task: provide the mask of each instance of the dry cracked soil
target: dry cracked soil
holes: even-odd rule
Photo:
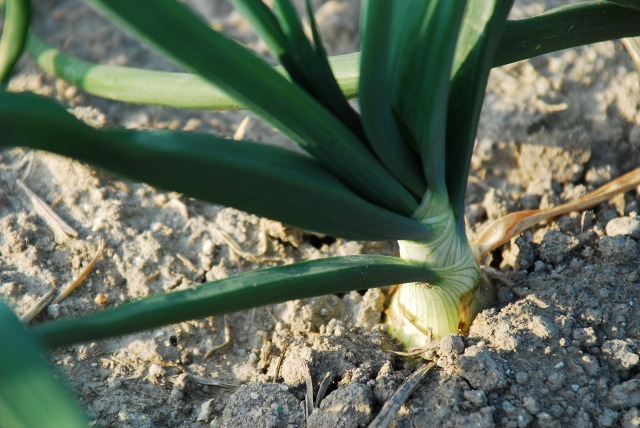
[[[498,307],[479,314],[468,336],[451,336],[434,343],[422,357],[437,363],[396,416],[392,426],[557,427],[640,427],[640,271],[640,221],[637,191],[632,191],[586,212],[567,215],[527,232],[493,253],[489,265],[501,271]],[[383,290],[374,289],[359,293],[326,296],[218,317],[191,321],[125,337],[58,348],[49,359],[97,425],[111,427],[365,427],[404,380],[416,369],[418,362],[392,352],[400,349],[379,326],[385,298]],[[396,244],[356,242],[316,235],[229,208],[205,203],[139,183],[117,179],[84,164],[37,151],[25,183],[79,233],[78,238],[64,239],[48,228],[16,181],[24,172],[25,149],[0,150],[0,294],[20,315],[52,286],[59,287],[73,279],[92,256],[101,238],[106,250],[82,288],[35,319],[36,323],[85,314],[154,293],[169,292],[252,269],[329,256],[368,253],[397,254]],[[636,68],[619,41],[562,51],[492,70],[476,144],[467,199],[468,230],[471,237],[487,222],[513,210],[552,206],[573,199],[640,165],[639,78]],[[247,113],[191,111],[128,104],[101,100],[40,71],[32,60],[25,57],[10,84],[11,91],[32,91],[58,99],[74,114],[95,126],[188,130],[230,136]],[[94,62],[177,71],[176,67],[134,41],[77,0],[35,0],[34,31],[66,52]],[[318,22],[331,55],[358,51],[359,0],[313,0]],[[266,49],[239,14],[224,1],[193,0],[188,2],[217,29],[226,31],[264,56]],[[253,117],[246,138],[283,146],[291,144],[271,128]],[[532,15],[564,2],[517,1],[513,18]],[[310,415],[304,416],[305,380],[312,377],[316,402]]]

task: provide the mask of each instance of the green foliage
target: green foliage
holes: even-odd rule
[[[2,350],[0,354],[0,424],[6,428],[35,427],[41,426],[74,428],[88,426],[87,419],[66,390],[53,375],[47,362],[40,356],[41,350],[40,341],[34,339],[33,334],[29,333],[7,305],[0,301],[0,331],[2,335]]]
[[[425,0],[412,2],[364,0],[361,54],[328,59],[307,1],[311,35],[308,39],[290,0],[275,0],[273,10],[259,0],[232,0],[252,24],[281,66],[273,67],[241,45],[209,27],[183,3],[175,0],[86,0],[90,4],[192,74],[171,73],[89,64],[49,47],[32,32],[26,46],[43,68],[94,94],[119,100],[191,108],[249,108],[289,137],[307,153],[302,154],[248,142],[233,142],[210,135],[161,131],[96,130],[78,121],[53,101],[30,94],[0,93],[0,146],[23,146],[47,150],[76,158],[119,174],[209,201],[232,206],[310,230],[351,239],[370,240],[401,240],[405,258],[362,256],[320,260],[255,271],[185,291],[154,296],[81,318],[46,323],[26,334],[6,307],[0,303],[0,332],[16,344],[0,356],[0,412],[15,410],[14,426],[33,426],[17,400],[28,400],[28,391],[21,388],[15,397],[7,392],[17,382],[7,374],[14,363],[20,373],[31,373],[27,386],[42,379],[44,390],[57,398],[44,406],[71,426],[85,423],[44,368],[33,339],[50,347],[118,335],[197,317],[226,313],[292,299],[399,283],[430,282],[438,293],[448,287],[467,298],[476,291],[478,272],[464,232],[464,197],[470,160],[489,70],[494,66],[579,44],[640,34],[640,11],[629,0],[610,2],[592,1],[565,7],[522,21],[506,21],[512,0],[469,1]],[[0,84],[6,82],[23,49],[28,30],[29,1],[7,0],[5,29],[0,40]],[[359,93],[361,112],[357,114],[346,100]],[[448,200],[437,219],[429,204]],[[452,312],[459,311],[461,303],[448,297]],[[24,348],[25,361],[18,361],[14,350]],[[436,252],[443,244],[451,250],[445,256]],[[43,421],[45,416],[33,413],[34,421]],[[446,326],[459,324],[454,316]],[[45,396],[36,393],[33,404]],[[416,327],[412,318],[407,328]]]
[[[7,0],[5,7],[5,22],[2,37],[0,40],[0,89],[7,84],[11,72],[21,55],[26,41],[30,17],[30,7],[31,5],[29,0]],[[0,4],[0,9],[2,8],[2,4]]]
[[[191,319],[223,314],[317,295],[320,289],[325,294],[351,291],[394,284],[399,282],[418,281],[428,282],[438,279],[436,273],[394,257],[370,255],[337,257],[303,262],[290,265],[253,271],[215,282],[202,284],[192,289],[153,296],[99,312],[87,317],[48,323],[35,328],[33,332],[48,348],[125,334]]]

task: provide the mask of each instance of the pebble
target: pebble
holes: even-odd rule
[[[481,407],[486,405],[487,401],[487,397],[484,391],[474,390],[467,391],[463,391],[463,398],[472,404],[477,407]]]
[[[606,232],[608,236],[628,236],[632,238],[640,238],[640,219],[633,217],[620,217],[609,221],[606,226]]]
[[[539,248],[539,254],[541,259],[546,262],[556,264],[560,263],[570,252],[578,246],[579,242],[575,237],[567,235],[557,230],[551,229],[545,233]]]
[[[180,390],[176,388],[173,388],[171,391],[170,395],[170,399],[176,401],[182,400],[184,397],[184,393]]]
[[[625,413],[622,419],[622,428],[635,428],[640,427],[640,411],[638,408],[634,408],[629,411]]]
[[[442,338],[440,342],[439,353],[442,355],[446,355],[450,356],[454,355],[456,356],[461,355],[464,351],[465,347],[464,342],[461,336],[455,335],[449,335]]]
[[[604,259],[609,262],[618,264],[633,263],[638,259],[638,246],[636,242],[629,237],[619,235],[617,236],[604,236],[599,242],[599,249]]]
[[[60,304],[52,304],[47,307],[47,312],[49,316],[53,319],[54,319],[58,318],[60,314],[59,305]]]
[[[616,339],[614,340],[610,340],[603,343],[601,349],[603,353],[613,365],[616,370],[621,371],[629,370],[637,365],[640,361],[640,356],[634,353],[629,345],[626,341]]]
[[[628,409],[632,407],[640,405],[640,379],[632,379],[619,385],[617,385],[611,389],[608,395],[608,401],[611,406],[616,409]]]

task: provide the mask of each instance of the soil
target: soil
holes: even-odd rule
[[[587,212],[567,215],[524,234],[493,253],[488,265],[501,272],[498,306],[479,315],[467,337],[451,336],[434,343],[422,357],[437,364],[397,414],[392,426],[640,427],[640,274],[638,270],[640,223],[637,192],[630,192]],[[376,290],[297,301],[241,313],[191,321],[125,337],[60,348],[50,354],[51,361],[97,425],[112,427],[300,427],[365,427],[420,362],[394,353],[401,349],[379,326],[385,298],[383,291]],[[85,284],[67,299],[42,313],[34,323],[81,315],[155,293],[177,290],[252,269],[335,255],[367,253],[397,254],[396,244],[353,242],[315,235],[239,211],[202,202],[131,181],[116,179],[87,165],[38,151],[25,183],[79,233],[78,238],[64,238],[49,228],[17,185],[26,151],[17,147],[0,153],[0,295],[21,315],[52,286],[60,287],[72,280],[91,259],[101,238],[107,247]],[[488,221],[513,210],[550,206],[575,198],[640,164],[639,73],[620,42],[608,42],[560,52],[502,67],[492,72],[476,145],[468,194],[468,221],[471,237]],[[40,71],[32,60],[24,58],[10,86],[11,91],[32,91],[58,99],[79,117],[97,126],[179,129],[230,136],[247,113],[187,111],[112,102],[93,97]],[[34,0],[34,26],[39,35],[69,53],[95,62],[171,70],[178,68],[146,49],[76,0]],[[359,1],[313,1],[330,54],[357,51]],[[215,28],[227,31],[264,56],[267,50],[227,2],[195,0],[191,2]],[[247,138],[279,145],[290,144],[283,136],[253,117]],[[518,1],[513,17],[529,16],[553,5]],[[306,379],[310,376],[315,388],[311,415],[305,415]],[[318,395],[321,382],[327,389]]]

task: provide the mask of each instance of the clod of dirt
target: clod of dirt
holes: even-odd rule
[[[315,409],[309,417],[307,421],[307,426],[318,428],[340,428],[363,427],[374,417],[373,410],[374,400],[372,391],[368,386],[360,383],[353,383],[338,388],[327,396],[321,403],[319,409]]]
[[[242,387],[231,396],[224,410],[220,423],[220,427],[247,427],[280,428],[299,427],[304,425],[304,413],[299,401],[290,393],[286,385],[251,383]]]
[[[500,366],[486,349],[474,346],[466,349],[464,354],[458,358],[459,374],[469,382],[473,388],[488,392],[506,387],[506,378],[503,370]]]

